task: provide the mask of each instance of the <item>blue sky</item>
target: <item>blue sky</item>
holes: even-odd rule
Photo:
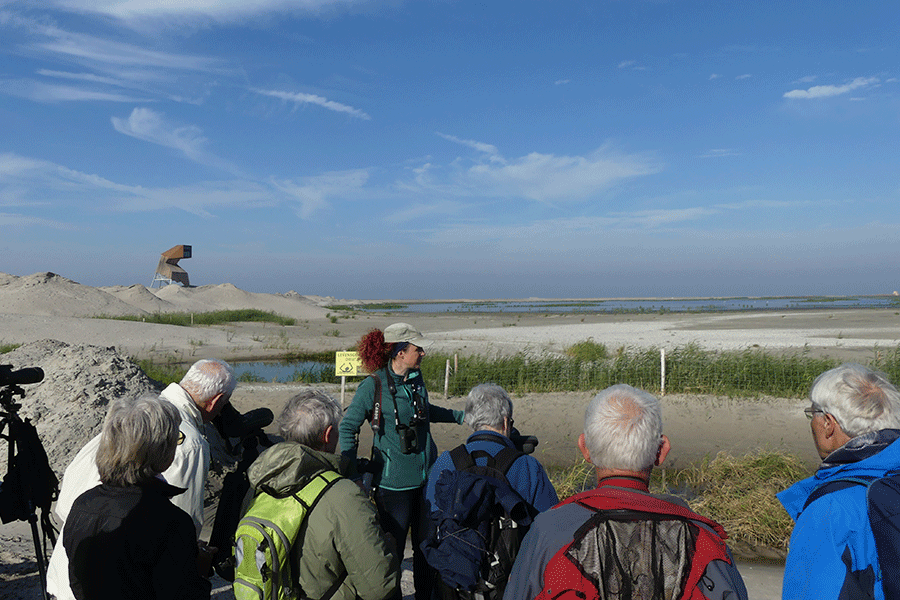
[[[727,2],[608,0],[425,1],[285,0],[0,0],[0,271],[21,275],[50,270],[88,285],[149,285],[159,253],[176,244],[192,244],[195,255],[182,263],[196,285],[230,282],[249,291],[315,294],[351,298],[441,298],[856,294],[888,293],[900,287],[897,254],[900,225],[900,5],[892,1]]]

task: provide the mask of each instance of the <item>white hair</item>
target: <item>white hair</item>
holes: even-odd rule
[[[281,436],[287,440],[299,443],[318,450],[323,449],[322,436],[329,426],[337,428],[342,418],[342,411],[339,403],[323,391],[311,389],[301,392],[288,400],[279,417],[278,424]]]
[[[662,435],[662,418],[659,400],[651,394],[624,384],[620,384],[608,388],[597,394],[586,409],[584,430],[585,444],[590,454],[592,463],[598,468],[625,470],[638,472],[654,466]]]
[[[224,361],[217,359],[203,359],[194,363],[182,379],[179,385],[192,396],[196,403],[203,405],[219,394],[224,394],[226,399],[230,397],[237,385],[232,367]]]
[[[891,384],[886,375],[858,364],[845,363],[818,376],[811,387],[810,398],[814,406],[833,416],[845,434],[852,438],[863,434],[890,428],[900,428],[900,393],[895,386]]]
[[[508,394],[501,386],[490,383],[485,383],[476,386],[468,393],[465,409],[465,423],[475,431],[487,428],[502,429],[505,418],[512,419],[512,402]]]

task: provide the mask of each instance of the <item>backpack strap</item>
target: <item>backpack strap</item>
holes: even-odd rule
[[[606,511],[621,510],[663,515],[694,521],[705,524],[721,539],[724,547],[724,541],[728,536],[721,524],[713,520],[698,514],[686,507],[646,494],[627,489],[607,487],[602,487],[576,494],[561,502],[557,507],[565,504],[576,503],[585,508],[592,511]]]
[[[493,457],[495,468],[505,475],[517,459],[525,454],[515,448],[505,447]]]
[[[830,480],[816,487],[804,503],[803,511],[816,500],[827,494],[859,485],[867,487],[878,478],[871,476],[857,476],[855,477],[848,477]]]
[[[520,456],[524,456],[525,453],[518,449],[506,446],[499,452],[492,456],[486,452],[482,453],[488,457],[488,465],[496,469],[505,475],[514,462],[518,460]],[[468,439],[466,443],[473,442],[494,442],[496,445],[500,443],[495,435],[490,433],[477,433]],[[477,452],[475,456],[481,456]]]
[[[305,519],[309,519],[309,514],[323,496],[342,476],[334,471],[325,471],[317,475],[298,492],[291,495],[307,509]],[[338,590],[344,582],[348,574],[346,570],[338,577],[332,585],[319,600],[330,600]],[[306,598],[299,583],[299,568],[296,573],[292,568],[292,577],[297,585],[297,589],[301,590],[301,598]]]
[[[464,444],[462,444],[450,450],[450,456],[457,471],[465,471],[475,466],[474,460]]]
[[[487,466],[497,470],[505,476],[512,465],[519,458],[525,454],[515,448],[505,447],[496,454],[492,455],[486,451],[480,450],[470,453],[464,443],[450,451],[454,466],[457,471],[464,471],[476,466],[475,459],[483,457],[487,458]],[[488,435],[475,435],[469,438],[468,442],[485,441],[491,441],[498,443],[494,436]]]

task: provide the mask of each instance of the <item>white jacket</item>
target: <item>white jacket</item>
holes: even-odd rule
[[[187,491],[172,498],[173,504],[180,507],[192,517],[198,538],[202,529],[205,488],[210,462],[210,447],[203,434],[203,423],[200,411],[188,393],[176,383],[171,383],[159,396],[177,407],[181,416],[180,430],[184,438],[177,448],[173,464],[162,474],[166,481],[175,486],[185,488]],[[83,447],[65,470],[55,510],[57,517],[64,523],[75,500],[78,496],[101,483],[95,460],[100,438],[99,433]],[[62,543],[62,526],[53,552],[47,570],[47,589],[59,600],[75,600],[69,587],[68,570],[68,559]]]

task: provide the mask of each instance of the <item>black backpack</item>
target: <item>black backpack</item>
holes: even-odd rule
[[[883,477],[859,476],[834,479],[815,488],[804,504],[804,509],[817,499],[829,493],[859,485],[866,487],[867,512],[875,540],[878,558],[882,574],[882,584],[885,598],[900,598],[900,573],[896,568],[900,561],[900,473],[892,472]],[[871,582],[860,582],[861,589],[871,588]]]
[[[537,512],[508,482],[506,475],[511,465],[524,454],[513,448],[504,448],[494,456],[482,450],[469,453],[464,444],[449,451],[456,470],[442,470],[435,487],[435,504],[430,515],[432,532],[421,545],[426,560],[436,572],[436,596],[441,600],[480,598],[495,600],[502,598],[506,584],[521,543]],[[493,440],[493,436],[475,436],[468,441]],[[487,458],[486,466],[477,465],[474,459]]]

